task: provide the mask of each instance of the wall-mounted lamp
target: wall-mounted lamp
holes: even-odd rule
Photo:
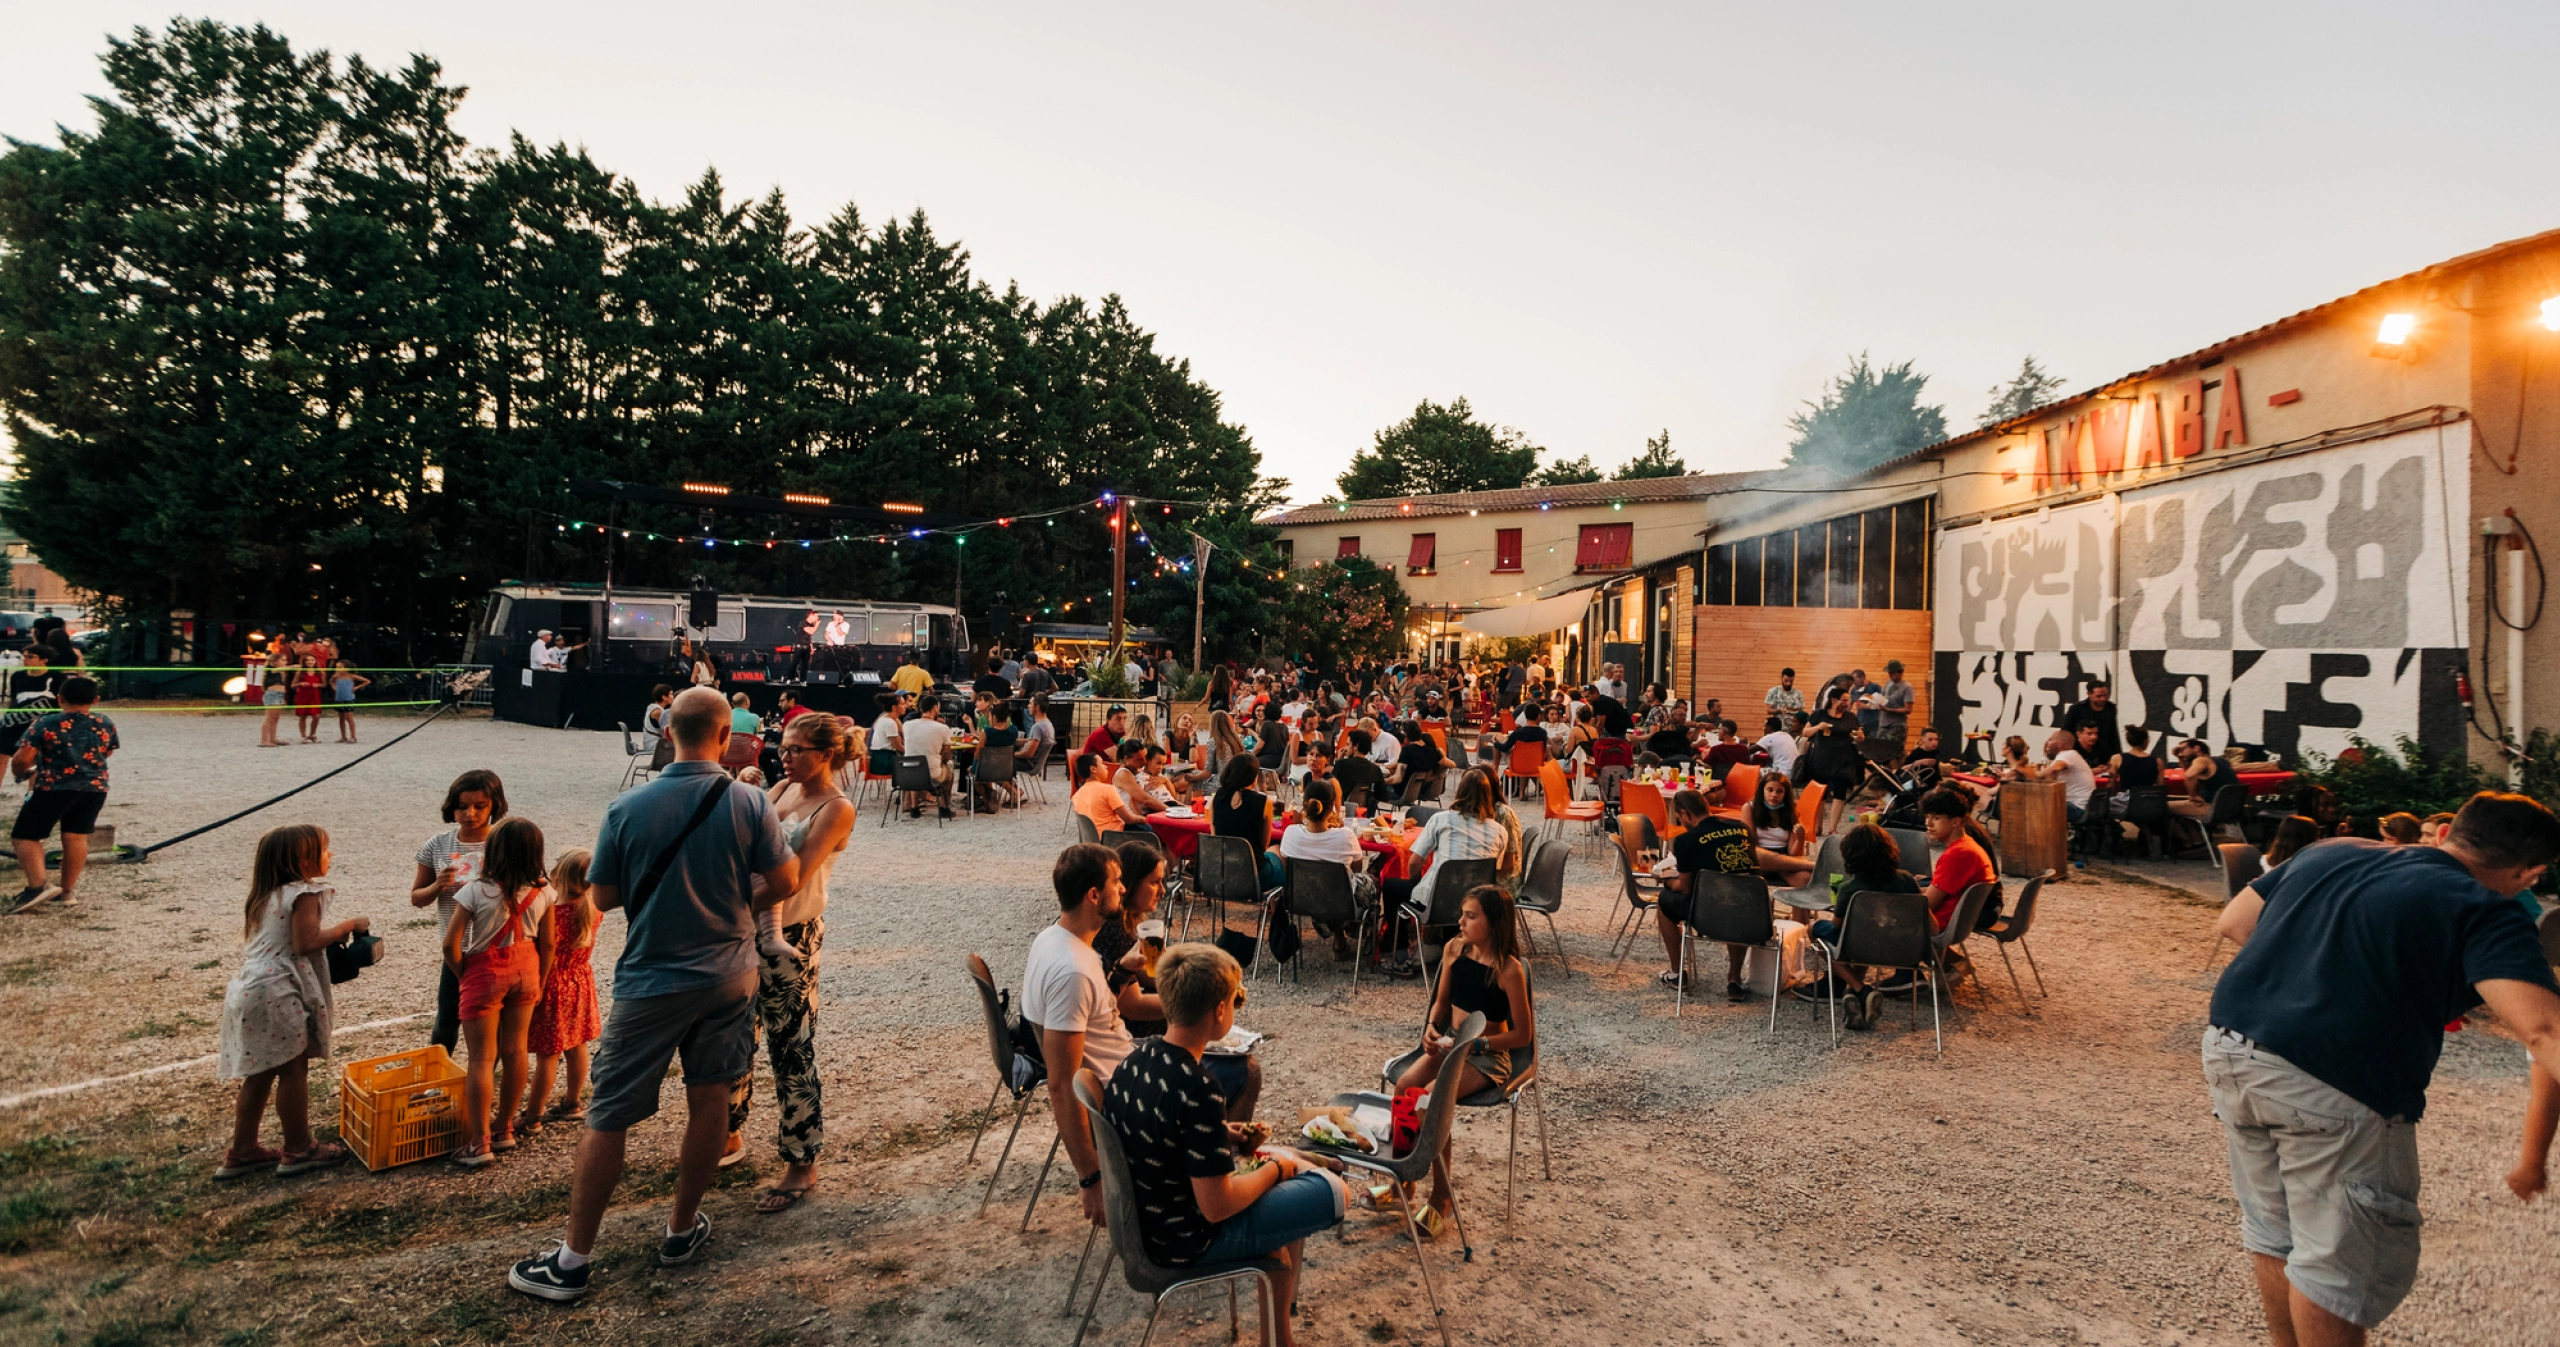
[[[2409,313],[2390,313],[2382,318],[2371,353],[2375,358],[2410,360],[2415,359],[2415,347],[2411,340],[2417,321],[2417,315]]]
[[[2542,320],[2547,329],[2560,331],[2560,296],[2543,301],[2541,308]]]

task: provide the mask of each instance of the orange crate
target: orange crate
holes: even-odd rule
[[[342,1071],[340,1133],[344,1142],[371,1171],[445,1155],[459,1144],[464,1074],[440,1045],[349,1063]]]

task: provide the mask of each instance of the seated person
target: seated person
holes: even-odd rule
[[[1524,707],[1519,717],[1517,726],[1502,742],[1502,749],[1506,757],[1514,749],[1523,744],[1534,744],[1544,748],[1548,747],[1549,735],[1542,723],[1543,715],[1541,708],[1532,705]]]
[[[1810,922],[1810,937],[1836,949],[1838,942],[1837,905],[1858,891],[1909,893],[1921,891],[1915,877],[1900,868],[1898,847],[1891,835],[1875,824],[1858,824],[1840,839],[1842,874],[1832,877],[1833,913]],[[1856,967],[1835,964],[1834,971],[1841,984],[1840,996],[1846,1005],[1846,1024],[1853,1029],[1870,1029],[1881,1006],[1880,994],[1872,989],[1872,979]]]
[[[1138,930],[1155,917],[1163,901],[1166,858],[1163,852],[1142,842],[1122,842],[1117,848],[1123,893],[1117,918],[1106,917],[1092,944],[1125,1026],[1133,1039],[1160,1036],[1167,1030],[1155,970],[1165,949],[1161,926],[1143,941]],[[1251,1122],[1263,1078],[1258,1060],[1250,1054],[1209,1054],[1202,1063],[1228,1099],[1226,1118],[1236,1122]]]
[[[1975,884],[1993,880],[1997,874],[1986,851],[1968,830],[1970,803],[1958,792],[1943,788],[1931,791],[1922,801],[1924,827],[1931,845],[1940,849],[1927,884],[1922,889],[1930,904],[1933,929],[1944,930],[1965,890]],[[1987,904],[1979,920],[1988,921],[1996,916],[1996,904]]]
[[[1457,935],[1444,945],[1442,970],[1423,1031],[1422,1052],[1395,1083],[1395,1090],[1433,1088],[1453,1040],[1445,1033],[1470,1013],[1484,1015],[1484,1029],[1458,1068],[1453,1087],[1462,1099],[1492,1085],[1508,1089],[1515,1073],[1511,1052],[1536,1044],[1535,1010],[1519,940],[1520,924],[1513,899],[1490,883],[1473,888],[1463,897]],[[1433,1166],[1433,1185],[1422,1225],[1435,1236],[1451,1212],[1446,1176],[1449,1166],[1445,1149],[1442,1161]]]
[[[1658,934],[1663,938],[1669,965],[1659,981],[1668,988],[1681,985],[1682,924],[1692,915],[1693,875],[1704,872],[1746,875],[1759,880],[1760,869],[1749,831],[1740,822],[1712,815],[1702,794],[1684,789],[1673,796],[1667,808],[1675,831],[1667,846],[1679,872],[1664,880],[1655,916]],[[1727,990],[1728,1001],[1741,1002],[1749,999],[1741,974],[1746,952],[1742,946],[1728,946]]]
[[[1257,788],[1261,771],[1252,757],[1240,756],[1227,759],[1211,798],[1210,815],[1213,835],[1239,837],[1252,848],[1261,887],[1266,890],[1278,887],[1284,879],[1280,856],[1270,848],[1273,802]]]
[[[733,735],[757,736],[762,733],[762,719],[750,708],[748,695],[743,691],[731,694],[731,731]]]
[[[1019,758],[1022,746],[1020,733],[1013,725],[1011,708],[1007,703],[999,701],[984,708],[980,737],[982,750],[1015,747]],[[981,783],[977,788],[985,805],[1017,808],[1023,796],[1023,789],[1018,781],[1009,780],[993,784]]]
[[[1720,722],[1716,742],[1706,750],[1705,762],[1713,776],[1720,781],[1728,774],[1732,766],[1751,762],[1761,751],[1757,745],[1741,737],[1738,724],[1730,719]]]
[[[1167,803],[1148,789],[1143,778],[1149,746],[1134,737],[1121,740],[1111,782],[1122,794],[1128,805],[1143,817],[1166,811]]]
[[[1285,829],[1276,848],[1283,860],[1321,860],[1344,864],[1351,873],[1355,896],[1365,905],[1374,905],[1379,887],[1367,872],[1369,855],[1360,845],[1341,808],[1339,790],[1336,783],[1309,778],[1301,804],[1302,821]],[[1319,926],[1331,936],[1334,958],[1346,962],[1355,955],[1347,929]]]
[[[1154,798],[1168,806],[1190,807],[1193,803],[1193,788],[1188,771],[1177,773],[1168,748],[1162,745],[1151,745],[1142,750],[1143,762],[1139,778],[1146,791]]]
[[[947,820],[953,817],[950,801],[953,773],[950,729],[940,721],[939,698],[924,698],[917,707],[917,717],[902,727],[904,756],[924,758],[930,775],[931,789],[925,792],[910,792],[910,818],[920,817],[923,800],[930,797],[938,807],[940,817]]]
[[[2076,826],[2085,821],[2096,786],[2094,770],[2086,757],[2098,735],[2098,725],[2088,722],[2078,733],[2057,729],[2048,736],[2045,747],[2048,764],[2044,770],[2048,779],[2060,780],[2065,786],[2066,813],[2070,823]]]
[[[1375,804],[1389,796],[1385,771],[1372,759],[1373,742],[1367,730],[1356,728],[1349,732],[1349,752],[1338,757],[1333,766],[1333,779],[1342,789],[1343,799],[1353,804]]]
[[[1441,787],[1447,761],[1437,743],[1429,736],[1409,727],[1398,763],[1390,771],[1390,779],[1401,788],[1400,801],[1408,803],[1436,797]]]
[[[1404,744],[1402,739],[1375,718],[1363,718],[1355,727],[1355,731],[1365,731],[1369,739],[1369,746],[1362,753],[1383,768],[1400,760]]]
[[[1661,762],[1689,761],[1695,758],[1695,750],[1689,735],[1690,727],[1675,714],[1666,718],[1642,743],[1642,750],[1653,755]]]
[[[1340,1179],[1293,1150],[1273,1145],[1259,1148],[1268,1162],[1251,1172],[1237,1173],[1230,1145],[1200,1145],[1203,1136],[1241,1144],[1248,1134],[1227,1121],[1226,1097],[1202,1065],[1205,1046],[1231,1031],[1243,976],[1234,959],[1211,944],[1187,943],[1170,947],[1157,963],[1157,982],[1167,1024],[1165,1035],[1141,1042],[1105,1085],[1102,1109],[1121,1137],[1142,1222],[1140,1237],[1151,1258],[1172,1267],[1274,1257],[1282,1268],[1271,1280],[1281,1341],[1265,1347],[1286,1347],[1305,1237],[1339,1225],[1347,1210],[1348,1190]]]
[[[1766,731],[1756,746],[1765,757],[1768,773],[1786,775],[1791,771],[1798,753],[1797,740],[1787,731],[1784,716],[1772,715],[1765,721]]]
[[[1125,796],[1114,784],[1115,765],[1110,758],[1097,754],[1079,754],[1074,763],[1075,779],[1080,782],[1071,799],[1071,809],[1092,823],[1098,832],[1107,833],[1143,826],[1147,816],[1129,803]]]
[[[1903,765],[1907,768],[1914,767],[1923,762],[1934,764],[1940,763],[1943,755],[1941,734],[1934,728],[1925,728],[1919,732],[1917,745],[1904,754]]]
[[[2171,798],[2170,807],[2174,813],[2200,821],[2211,817],[2213,794],[2232,781],[2227,766],[2213,756],[2202,741],[2190,738],[2181,742],[2175,751],[2183,773],[2184,796]]]
[[[1756,794],[1743,811],[1760,873],[1778,883],[1796,883],[1812,871],[1813,862],[1807,857],[1813,846],[1810,837],[1799,821],[1798,800],[1793,782],[1784,774],[1774,770],[1762,772]]]

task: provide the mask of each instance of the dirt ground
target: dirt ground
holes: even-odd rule
[[[963,956],[978,950],[1010,986],[1032,935],[1055,914],[1045,875],[1071,827],[1062,803],[970,823],[864,823],[835,874],[820,1020],[829,1137],[822,1189],[796,1211],[753,1213],[754,1189],[777,1173],[766,1110],[708,1204],[716,1234],[703,1263],[664,1271],[653,1262],[678,1127],[662,1117],[633,1131],[631,1169],[604,1230],[596,1292],[573,1308],[535,1303],[505,1288],[505,1265],[560,1231],[573,1138],[558,1128],[476,1175],[442,1164],[213,1184],[234,1093],[210,1065],[256,829],[307,820],[332,830],[342,914],[368,913],[388,940],[387,963],[339,990],[340,1063],[423,1044],[432,1000],[432,935],[403,902],[416,846],[435,830],[443,784],[465,767],[491,766],[555,848],[588,842],[623,767],[616,737],[447,721],[275,809],[137,864],[95,869],[78,908],[0,922],[0,1285],[0,1341],[56,1343],[1064,1343],[1076,1328],[1062,1313],[1085,1231],[1056,1175],[1023,1234],[1023,1204],[1054,1129],[1035,1111],[984,1217],[977,1210],[1005,1122],[966,1160],[993,1075]],[[2209,992],[2210,903],[2133,878],[2049,889],[2033,942],[2049,1000],[2021,961],[2025,1005],[1984,941],[1985,987],[1962,986],[1936,1057],[1925,999],[1831,1049],[1819,1007],[1787,1000],[1771,1037],[1765,1003],[1673,1005],[1653,984],[1658,944],[1611,968],[1612,878],[1588,849],[1575,860],[1561,926],[1572,967],[1536,960],[1552,1178],[1524,1113],[1516,1215],[1504,1221],[1505,1114],[1462,1118],[1456,1145],[1473,1261],[1448,1237],[1428,1249],[1453,1339],[1476,1343],[2240,1343],[2264,1340],[2195,1051]],[[2524,1098],[2521,1049],[2479,1023],[2450,1040],[2422,1133],[2428,1242],[2417,1290],[2377,1342],[2482,1344],[2560,1342],[2560,1207],[2520,1205],[2504,1191]],[[264,753],[250,718],[127,711],[107,817],[127,842],[160,839],[298,783],[361,752],[332,744]],[[1424,1005],[1419,984],[1346,980],[1318,954],[1302,984],[1257,983],[1243,1022],[1267,1032],[1265,1119],[1372,1082],[1375,1065],[1405,1045]],[[1437,1341],[1401,1224],[1360,1213],[1310,1242],[1299,1329],[1308,1343]],[[1223,1308],[1207,1292],[1168,1311],[1160,1338],[1219,1341]],[[1135,1342],[1145,1303],[1114,1280],[1094,1328],[1100,1341]],[[173,1063],[182,1069],[33,1099],[29,1092]],[[314,1074],[315,1119],[337,1117],[335,1071]],[[607,984],[621,922],[610,918],[595,961]],[[411,723],[388,716],[365,724],[372,743]]]

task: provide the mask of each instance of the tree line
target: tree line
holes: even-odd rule
[[[674,201],[656,202],[582,151],[512,138],[502,149],[468,145],[452,123],[465,92],[423,55],[394,70],[295,48],[271,30],[192,21],[109,41],[93,130],[60,129],[58,147],[13,140],[0,160],[0,400],[17,458],[3,517],[55,571],[129,617],[192,611],[205,631],[224,621],[342,621],[382,628],[411,659],[449,653],[474,600],[502,578],[600,580],[606,538],[561,524],[604,519],[604,506],[570,496],[571,478],[720,482],[739,495],[813,494],[860,506],[894,499],[963,520],[1030,514],[1117,491],[1182,503],[1140,510],[1154,547],[1179,555],[1194,530],[1212,539],[1208,646],[1224,654],[1284,643],[1276,553],[1251,518],[1282,498],[1250,440],[1183,360],[1164,354],[1116,298],[1037,300],[977,277],[967,252],[916,215],[871,222],[850,205],[815,225],[795,221],[780,191],[741,200],[710,171]],[[950,540],[737,548],[678,547],[675,535],[795,541],[870,528],[624,505],[615,513],[616,582],[910,600],[960,603],[978,628],[1108,611],[1109,533],[1099,512]],[[1131,613],[1189,644],[1192,579],[1133,546]]]

